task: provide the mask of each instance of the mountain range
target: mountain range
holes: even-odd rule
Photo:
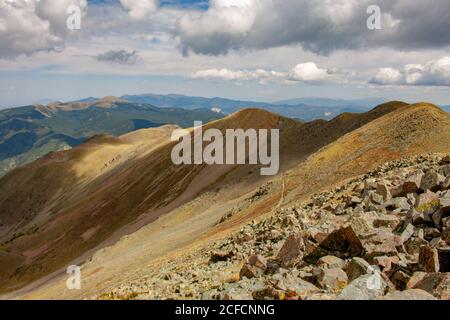
[[[166,124],[174,124],[184,127],[192,126],[194,120],[205,122],[219,118],[245,108],[261,108],[288,117],[304,121],[323,119],[329,120],[343,112],[364,112],[370,109],[370,105],[375,104],[376,99],[358,100],[304,99],[296,99],[273,104],[250,101],[242,101],[219,98],[212,98],[192,97],[180,95],[147,95],[97,98],[90,97],[72,102],[54,102],[47,104],[36,104],[22,107],[0,110],[0,176],[17,167],[35,160],[49,152],[67,149],[78,145],[87,139],[97,134],[109,134],[117,136],[143,128],[156,127]]]
[[[168,261],[178,261],[177,268],[181,268],[189,259],[190,254],[216,240],[236,232],[247,223],[269,216],[293,202],[301,201],[321,190],[327,189],[358,175],[366,173],[387,161],[430,152],[450,153],[450,115],[432,104],[422,103],[410,105],[402,102],[389,102],[364,113],[344,113],[331,120],[318,120],[302,122],[259,109],[245,109],[206,124],[203,129],[213,128],[223,131],[228,128],[253,128],[280,129],[280,173],[273,177],[259,176],[258,165],[173,165],[170,154],[174,144],[168,137],[178,126],[170,125],[140,130],[116,137],[108,135],[98,135],[82,144],[69,150],[53,152],[0,178],[0,206],[2,213],[0,224],[1,260],[0,287],[2,291],[21,289],[13,294],[29,298],[87,298],[101,295],[116,287],[159,272]],[[83,291],[68,291],[65,287],[65,266],[70,264],[83,264]]]
[[[149,104],[141,103],[133,103],[114,97],[108,97],[101,99],[93,99],[80,102],[74,102],[64,103],[56,102],[46,105],[39,104],[2,110],[0,112],[0,176],[12,169],[35,160],[49,152],[71,148],[78,145],[97,134],[109,134],[117,136],[136,130],[144,128],[158,127],[165,124],[174,124],[184,127],[192,126],[194,120],[207,122],[223,117],[223,115],[208,109],[187,110],[179,108],[159,108]]]
[[[195,97],[180,95],[166,95],[144,94],[142,95],[127,95],[120,97],[130,102],[141,103],[147,103],[162,107],[181,107],[187,109],[207,108],[208,109],[217,108],[228,114],[232,113],[244,108],[260,108],[288,117],[299,119],[305,121],[309,121],[319,119],[329,120],[344,112],[364,112],[369,110],[373,107],[385,101],[381,99],[344,100],[313,98],[305,98],[286,100],[272,103],[226,99],[217,97],[213,98]]]

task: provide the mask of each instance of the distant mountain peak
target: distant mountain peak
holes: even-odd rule
[[[68,102],[62,102],[58,101],[48,104],[47,107],[53,110],[66,111],[70,111],[89,108],[94,106],[97,107],[108,108],[112,108],[116,107],[116,104],[121,103],[128,103],[128,101],[114,96],[107,96],[99,99],[97,98],[88,98],[76,101]]]

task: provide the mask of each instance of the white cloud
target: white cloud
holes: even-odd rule
[[[215,79],[232,81],[257,80],[263,83],[274,81],[281,82],[290,82],[294,81],[312,83],[316,83],[335,80],[340,76],[344,75],[345,73],[336,68],[333,68],[329,70],[320,68],[313,62],[297,64],[292,70],[288,72],[259,69],[253,70],[233,70],[225,68],[219,69],[207,69],[198,71],[192,74],[191,78],[196,79]]]
[[[374,84],[383,85],[405,85],[428,86],[450,86],[450,59],[449,55],[437,60],[430,61],[424,64],[408,64],[404,66],[403,70],[399,70],[391,68],[381,68],[375,76],[369,82]]]
[[[135,20],[142,20],[148,17],[152,13],[156,11],[158,7],[158,0],[120,0],[120,2],[126,11],[127,10],[130,17]]]
[[[39,1],[21,0],[0,0],[0,58],[14,58],[22,54],[29,55],[39,51],[50,51],[57,50],[64,46],[66,39],[71,32],[66,25],[66,21],[69,16],[66,9],[71,5],[78,5],[82,11],[82,14],[86,12],[87,4],[87,0],[43,0]]]
[[[375,76],[371,81],[371,83],[383,85],[387,85],[398,84],[401,82],[403,76],[402,76],[401,72],[395,69],[391,68],[380,68],[378,72]]]
[[[258,69],[253,71],[247,70],[232,70],[224,68],[222,69],[210,69],[198,71],[192,74],[191,78],[196,79],[208,79],[227,80],[231,81],[232,80],[240,81],[251,80],[258,80],[262,82],[266,82],[279,80],[285,78],[287,74],[280,72],[273,71],[269,71],[262,69]]]
[[[327,69],[318,68],[316,64],[312,62],[303,63],[299,64],[295,67],[292,70],[289,74],[289,80],[298,81],[310,82],[315,81],[321,81],[326,79],[329,75]]]

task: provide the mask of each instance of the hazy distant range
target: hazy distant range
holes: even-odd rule
[[[235,100],[216,97],[212,98],[196,97],[172,94],[168,95],[142,94],[144,95],[124,95],[121,98],[130,102],[150,104],[160,107],[182,108],[191,110],[201,108],[214,109],[220,109],[223,113],[228,114],[246,108],[261,108],[289,117],[307,121],[318,119],[322,119],[329,120],[344,112],[364,112],[385,101],[382,99],[342,100],[315,98],[303,98],[286,100],[270,103],[251,101]],[[89,99],[96,100],[96,98],[87,98]]]
[[[136,103],[144,103],[154,105],[160,107],[182,108],[191,110],[201,108],[205,108],[209,109],[216,108],[220,109],[223,113],[228,114],[244,108],[252,107],[265,109],[285,116],[301,120],[308,121],[319,119],[329,120],[344,112],[365,112],[382,103],[386,102],[386,99],[376,98],[359,99],[353,100],[336,99],[314,98],[303,98],[284,100],[271,103],[252,101],[235,100],[217,97],[213,98],[197,97],[173,94],[167,95],[144,94],[140,95],[125,95],[120,98]],[[450,106],[440,106],[447,111],[450,112]],[[88,98],[84,100],[96,100],[96,98]]]

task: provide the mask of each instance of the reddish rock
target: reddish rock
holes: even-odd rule
[[[360,240],[351,225],[346,225],[339,229],[334,231],[328,235],[326,239],[321,242],[318,247],[304,258],[305,261],[312,263],[316,262],[320,258],[327,255],[331,255],[336,256],[342,258],[354,257],[359,256],[363,256],[365,252],[364,248]]]
[[[404,194],[412,193],[416,193],[420,190],[420,186],[422,178],[424,174],[423,171],[419,170],[409,175],[403,184],[402,189]]]
[[[386,256],[381,256],[373,258],[373,263],[381,267],[383,272],[387,272],[387,271],[391,270],[392,264],[397,264],[401,261],[400,260],[397,256],[390,256],[392,257]]]
[[[364,256],[367,261],[372,262],[373,257],[382,256],[396,256],[398,253],[397,247],[401,247],[402,243],[401,238],[389,231],[383,230],[384,231],[379,230],[381,231],[371,237],[364,242],[364,246],[366,254]]]
[[[345,270],[349,279],[349,281],[352,281],[360,277],[360,276],[368,274],[371,270],[371,265],[365,260],[361,258],[357,257],[350,259],[345,268]]]
[[[325,268],[333,269],[336,268],[343,268],[345,264],[344,260],[334,256],[323,256],[325,257],[320,258],[317,264],[317,266]]]
[[[328,233],[323,232],[318,229],[308,229],[307,232],[308,237],[317,243],[321,243],[328,235]]]
[[[422,246],[420,247],[419,256],[419,267],[420,267],[422,271],[429,272],[439,272],[439,264],[438,253],[437,249],[429,247],[430,246]]]
[[[412,289],[427,276],[428,273],[421,271],[414,273],[408,282],[406,286],[406,289]]]
[[[247,261],[241,269],[240,272],[240,278],[244,278],[245,277],[250,279],[251,278],[264,274],[267,268],[267,262],[265,258],[259,255],[252,255]]]
[[[307,240],[304,234],[305,233],[301,233],[289,236],[285,241],[277,256],[276,260],[284,267],[291,267],[295,266],[299,262],[300,262],[304,254],[306,249],[306,245],[305,243]]]
[[[446,300],[450,300],[450,274],[446,273],[415,273],[408,284],[408,287],[415,289],[420,289],[426,291],[434,296],[439,299]]]
[[[397,216],[389,215],[380,215],[379,217],[375,218],[373,223],[374,227],[378,228],[381,227],[386,227],[392,229],[396,227],[399,223],[399,218],[395,217]]]
[[[267,266],[267,261],[263,256],[259,255],[254,255],[249,258],[247,263],[258,268],[262,270],[266,270]]]
[[[439,190],[440,188],[441,183],[445,180],[445,177],[436,172],[432,170],[430,170],[422,177],[421,184],[421,189],[424,191],[428,190],[435,191]]]

